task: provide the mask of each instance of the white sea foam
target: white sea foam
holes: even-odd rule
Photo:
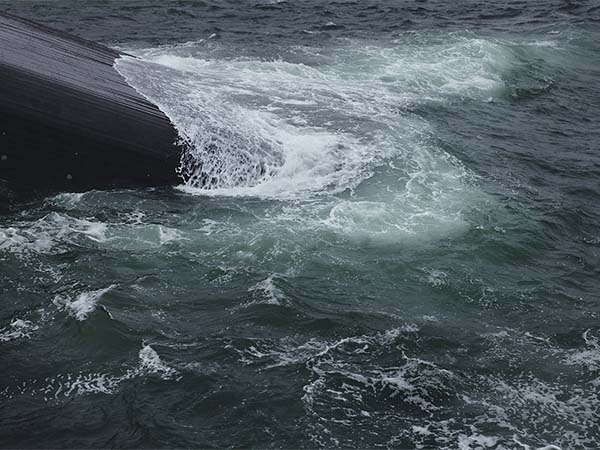
[[[0,397],[11,398],[17,396],[40,397],[45,401],[58,401],[70,397],[86,395],[111,395],[118,391],[120,385],[128,381],[149,376],[157,376],[164,380],[171,380],[178,381],[178,371],[165,364],[155,350],[149,345],[143,345],[138,354],[138,361],[136,366],[130,367],[119,374],[100,372],[85,372],[60,374],[42,379],[31,379],[10,387],[6,387],[0,391]]]
[[[176,229],[164,226],[158,226],[159,240],[160,244],[163,245],[170,242],[178,241],[184,239],[182,234]]]
[[[93,242],[99,243],[106,240],[107,224],[85,219],[80,219],[57,213],[52,213],[32,222],[19,222],[8,228],[0,228],[0,251],[4,250],[17,254],[44,253],[52,253],[56,250],[56,246],[62,243],[74,243],[78,239],[83,238]]]
[[[492,374],[465,377],[465,373],[455,372],[419,355],[411,356],[402,343],[423,339],[420,328],[414,324],[408,324],[382,333],[347,337],[339,340],[286,338],[276,341],[256,339],[244,348],[237,349],[241,361],[260,370],[275,370],[281,367],[297,365],[309,369],[311,375],[304,386],[302,399],[309,419],[311,438],[316,446],[345,446],[366,433],[376,433],[380,440],[388,435],[390,447],[411,441],[417,448],[463,449],[514,448],[518,445],[525,449],[586,448],[594,446],[594,424],[599,403],[596,386],[545,381],[527,373],[515,378]],[[528,336],[515,330],[503,330],[498,339],[526,339],[528,349],[534,343],[546,350],[549,362],[558,350],[540,336]],[[455,405],[463,405],[464,417],[454,417]],[[589,331],[584,337],[587,346],[594,347],[594,340]],[[503,355],[501,359],[517,365],[515,355]],[[566,364],[581,364],[580,359],[567,359]],[[396,425],[399,434],[389,436]],[[385,360],[394,362],[388,365],[380,363]],[[496,353],[495,346],[488,351]],[[556,436],[549,442],[547,436]],[[456,393],[459,385],[461,394]]]
[[[154,249],[166,244],[188,240],[183,231],[164,225],[144,222],[145,212],[137,210],[123,216],[123,221],[108,223],[89,218],[81,219],[62,213],[51,213],[39,219],[31,221],[19,221],[6,228],[0,228],[0,253],[7,252],[24,257],[30,257],[36,254],[55,254],[60,253],[73,246],[88,246],[106,248],[117,248],[125,250],[137,250]],[[71,209],[76,210],[78,206],[74,205]]]
[[[79,294],[77,296],[74,300],[64,296],[60,295],[55,296],[53,303],[60,308],[65,310],[77,320],[82,321],[86,320],[91,313],[96,309],[98,302],[102,296],[117,287],[116,285],[112,285],[106,288],[92,291],[86,291]]]
[[[497,438],[493,437],[485,436],[477,433],[469,435],[460,434],[458,438],[458,450],[470,450],[490,448],[494,447],[497,443]]]
[[[80,373],[72,377],[68,375],[62,394],[65,397],[76,395],[93,394],[112,394],[120,383],[128,377],[116,377],[101,373],[88,373],[84,374]],[[59,392],[55,392],[54,398],[58,397]]]
[[[425,272],[427,273],[426,282],[432,286],[438,288],[444,287],[444,286],[448,285],[448,274],[444,271],[432,269],[426,269]]]
[[[255,197],[312,202],[290,207],[275,219],[271,217],[265,225],[271,227],[293,216],[298,225],[309,229],[326,228],[348,236],[386,242],[463,232],[468,226],[464,213],[484,198],[473,184],[474,177],[454,158],[428,143],[429,125],[408,110],[415,103],[446,100],[456,95],[483,100],[503,89],[502,72],[511,66],[511,54],[502,43],[464,36],[431,42],[428,46],[418,42],[396,42],[384,45],[343,41],[331,51],[304,47],[291,49],[300,59],[304,56],[323,62],[311,65],[281,60],[215,58],[200,42],[135,51],[143,59],[123,58],[116,62],[116,67],[136,89],[155,103],[171,118],[188,147],[182,158],[182,172],[188,181],[181,189],[192,194]]]
[[[165,379],[169,379],[173,377],[177,374],[176,370],[166,365],[161,359],[156,351],[149,345],[144,345],[139,353],[140,365],[140,373],[145,374],[156,374]]]
[[[6,342],[24,338],[30,338],[32,332],[38,329],[39,327],[30,321],[16,318],[6,327],[0,329],[0,342]]]
[[[280,306],[285,302],[285,296],[283,292],[276,286],[274,280],[275,274],[272,274],[249,289],[249,292],[257,292],[261,294],[263,298],[254,301],[250,304],[263,303]],[[249,306],[248,304],[245,306]]]
[[[587,329],[582,336],[586,346],[585,350],[578,350],[573,352],[567,357],[565,362],[570,365],[576,365],[585,367],[591,372],[600,372],[600,342],[598,337],[592,335],[591,330]]]
[[[72,209],[77,207],[81,202],[86,193],[62,193],[48,199],[50,203],[59,205],[64,208]]]
[[[248,364],[261,363],[270,368],[295,364],[302,364],[322,358],[328,361],[331,355],[337,352],[358,355],[363,354],[372,346],[385,346],[390,345],[401,336],[411,335],[420,329],[414,324],[407,324],[400,327],[391,329],[384,332],[371,335],[352,336],[335,341],[330,341],[314,338],[300,343],[291,338],[281,340],[275,349],[267,342],[257,341],[246,351],[239,350],[242,361]],[[390,383],[394,382],[390,376]]]

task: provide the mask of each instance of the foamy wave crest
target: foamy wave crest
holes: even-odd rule
[[[169,226],[142,222],[140,213],[124,217],[125,221],[107,223],[95,220],[82,219],[61,213],[51,213],[41,218],[30,221],[21,221],[13,223],[10,227],[0,228],[0,253],[5,252],[25,258],[38,254],[57,254],[74,247],[100,247],[117,248],[131,250],[138,249],[142,250],[155,248],[188,239],[178,230]],[[51,199],[54,203],[64,200],[65,195]],[[76,205],[69,204],[70,209],[76,209]]]
[[[597,337],[592,335],[591,330],[588,329],[583,333],[582,338],[586,345],[584,350],[575,351],[566,358],[566,363],[570,365],[582,366],[586,368],[591,372],[595,373],[600,372],[600,341]],[[595,380],[595,384],[600,385],[600,377]]]
[[[285,293],[275,285],[276,274],[272,274],[249,289],[249,292],[254,293],[259,297],[243,306],[248,306],[261,303],[280,306],[285,303]]]
[[[532,346],[516,347],[512,353],[502,354],[491,344],[485,353],[476,353],[482,358],[496,358],[497,364],[507,364],[524,369],[520,376],[508,378],[501,374],[464,372],[455,369],[459,364],[441,355],[431,360],[416,343],[431,340],[431,344],[439,346],[437,333],[430,334],[431,320],[423,318],[427,324],[422,329],[414,323],[371,335],[352,336],[337,340],[313,338],[304,341],[296,336],[278,340],[250,339],[233,346],[240,356],[241,362],[262,371],[281,370],[283,374],[289,366],[307,369],[307,380],[300,395],[306,411],[312,440],[319,447],[345,447],[357,442],[366,434],[372,433],[382,445],[398,448],[474,449],[479,448],[594,448],[596,412],[598,407],[597,385],[586,373],[569,386],[560,381],[540,379],[526,370]],[[523,338],[538,343],[536,351],[545,352],[547,364],[559,364],[564,353],[542,337],[502,329],[502,333],[486,334],[486,339],[515,339],[518,346]],[[592,354],[587,353],[586,363],[582,353],[572,353],[564,363],[582,365],[596,374],[595,340],[588,331],[583,337]]]
[[[92,291],[81,292],[74,300],[63,296],[59,295],[54,298],[53,303],[60,308],[65,310],[78,321],[85,321],[91,313],[96,309],[97,303],[103,295],[117,287],[116,285],[112,285],[106,288]]]
[[[175,369],[170,367],[165,364],[154,349],[149,345],[145,345],[140,351],[139,354],[141,365],[138,373],[143,374],[156,374],[165,379],[171,379],[178,373]]]
[[[396,42],[382,46],[354,42],[336,46],[326,56],[311,48],[292,49],[299,58],[320,59],[321,63],[310,65],[279,60],[231,59],[213,59],[208,51],[203,55],[203,42],[138,51],[143,60],[122,57],[115,66],[136,89],[158,105],[171,119],[189,148],[182,157],[181,169],[188,189],[200,189],[204,194],[235,195],[251,195],[282,198],[304,196],[308,193],[335,193],[354,186],[372,175],[373,167],[418,145],[417,136],[425,126],[418,118],[402,111],[412,104],[431,100],[442,101],[449,96],[486,97],[503,87],[502,69],[510,65],[510,52],[502,44],[475,38],[456,38],[447,43]]]
[[[0,342],[6,342],[18,339],[27,338],[31,338],[31,333],[39,328],[39,327],[30,321],[17,318],[12,321],[9,325],[1,329],[0,330]]]
[[[295,221],[311,229],[328,228],[345,235],[385,242],[461,233],[469,227],[468,213],[491,201],[477,188],[477,178],[460,161],[440,148],[431,125],[414,111],[420,106],[455,101],[486,101],[509,93],[508,76],[519,67],[519,48],[504,42],[467,35],[428,36],[407,35],[389,43],[337,40],[328,47],[291,47],[285,59],[264,59],[248,57],[227,57],[228,51],[213,40],[134,51],[140,58],[122,57],[115,66],[133,87],[160,107],[172,121],[187,145],[181,159],[181,171],[186,181],[181,189],[195,195],[253,197],[297,202],[282,212],[280,223],[293,215]]]
[[[51,253],[55,252],[57,244],[65,243],[76,243],[78,239],[84,238],[95,243],[105,241],[107,227],[105,223],[80,219],[57,213],[51,213],[33,222],[19,222],[8,228],[0,228],[0,251],[6,251],[17,254],[42,253]]]
[[[0,391],[0,397],[11,399],[17,396],[40,397],[46,402],[57,401],[76,396],[100,394],[109,395],[116,393],[122,383],[150,376],[157,376],[163,380],[173,380],[178,381],[178,371],[164,363],[156,351],[149,345],[144,345],[138,354],[139,360],[138,366],[129,368],[119,375],[101,372],[85,372],[60,374],[42,379],[31,379],[20,383],[12,387],[8,386]]]

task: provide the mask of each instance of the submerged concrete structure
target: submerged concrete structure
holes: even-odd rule
[[[96,188],[100,189],[135,186],[155,186],[176,184],[179,180],[176,170],[181,152],[177,145],[177,133],[170,121],[157,107],[135,91],[113,67],[115,59],[120,57],[120,53],[104,46],[4,13],[0,13],[0,203],[63,191],[77,192]]]

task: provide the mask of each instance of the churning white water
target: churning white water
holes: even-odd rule
[[[411,110],[425,102],[445,102],[457,97],[486,101],[504,88],[500,73],[511,61],[503,45],[479,39],[460,37],[451,42],[433,42],[425,48],[422,43],[397,41],[384,46],[349,41],[327,50],[304,47],[292,48],[285,59],[268,60],[249,57],[218,57],[218,44],[206,41],[134,51],[140,58],[125,57],[117,61],[116,67],[136,89],[160,107],[171,119],[188,147],[181,161],[181,172],[185,179],[184,190],[202,195],[245,196],[306,202],[294,214],[346,232],[382,236],[449,231],[464,228],[463,212],[482,196],[474,186],[472,175],[454,158],[436,146],[429,124]]]

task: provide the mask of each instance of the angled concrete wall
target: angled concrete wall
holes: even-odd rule
[[[153,186],[175,184],[179,181],[176,172],[181,151],[175,144],[177,135],[169,120],[159,109],[136,92],[112,66],[119,53],[106,47],[0,12],[0,202],[10,197],[18,199],[57,192],[135,186]]]

